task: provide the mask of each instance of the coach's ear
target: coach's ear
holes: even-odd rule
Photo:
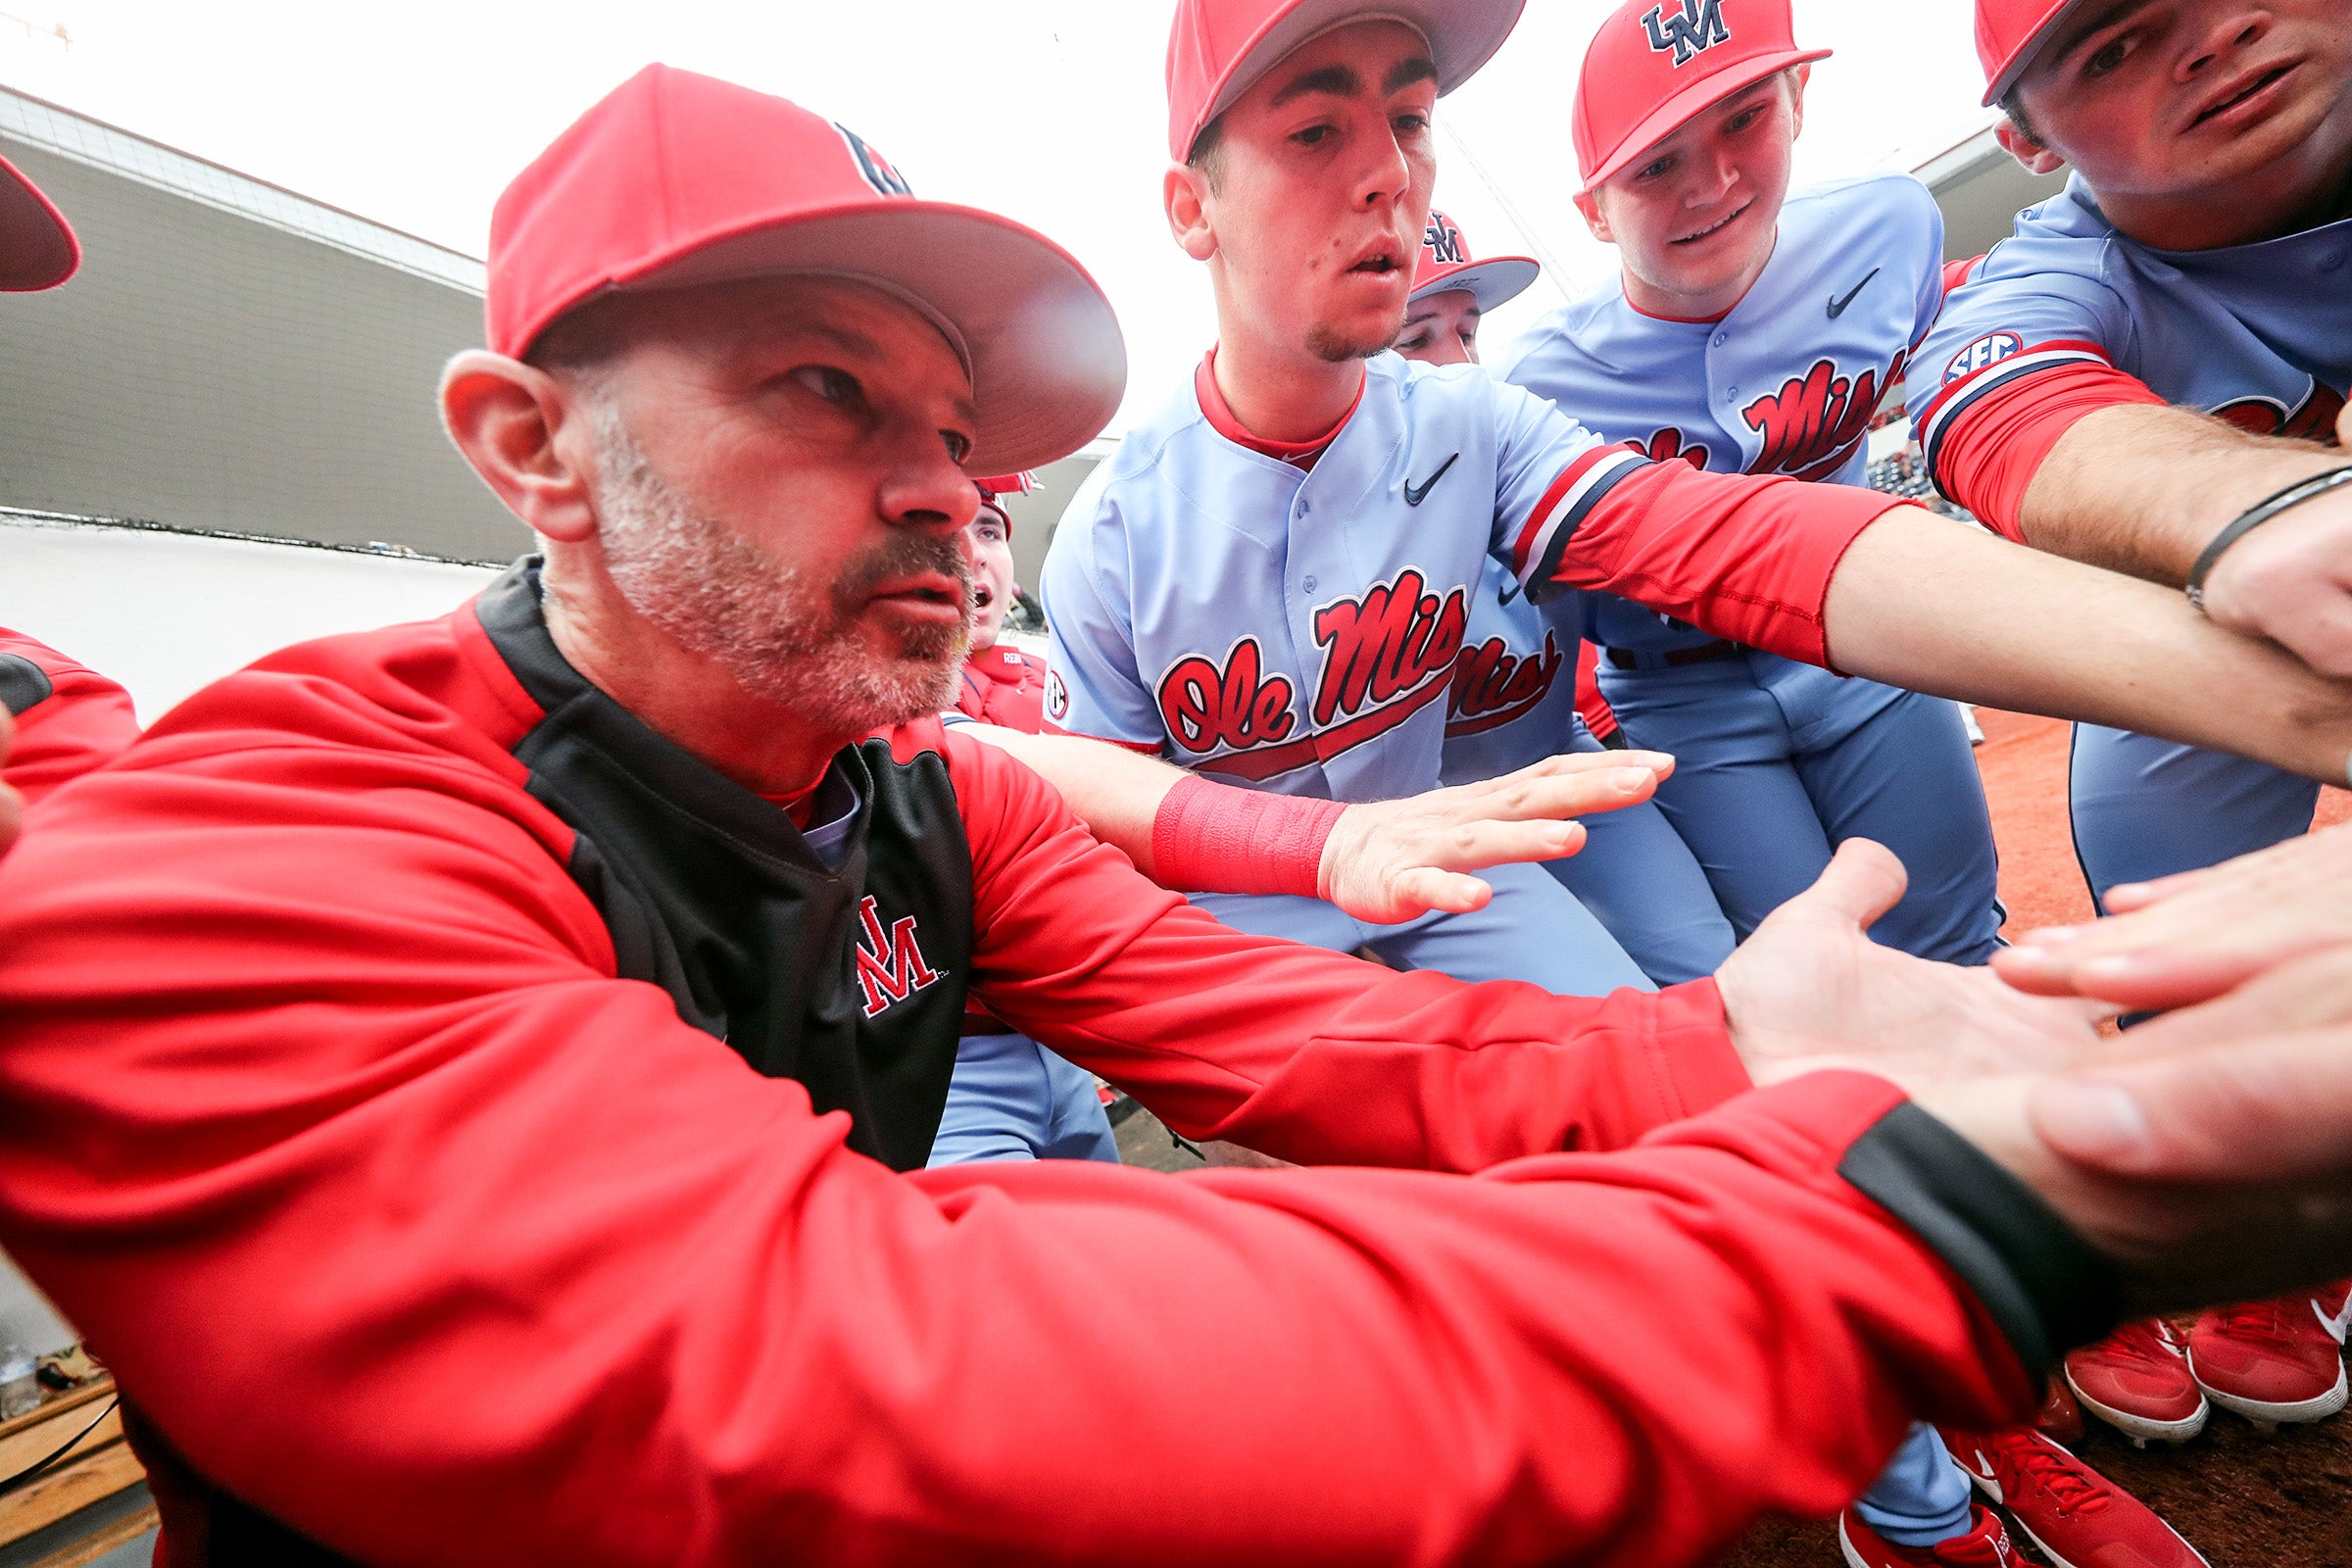
[[[466,350],[454,357],[445,368],[439,392],[445,430],[476,473],[519,519],[541,536],[566,543],[594,538],[597,528],[588,477],[595,455],[578,409],[565,386],[535,367],[482,350]]]
[[[2065,158],[2040,143],[2013,120],[2004,118],[1994,128],[1996,139],[2028,171],[2037,175],[2047,175],[2064,167]]]
[[[1163,204],[1170,230],[1180,247],[1194,260],[1205,263],[1216,254],[1217,246],[1208,213],[1208,176],[1204,171],[1188,165],[1171,163],[1163,177]]]

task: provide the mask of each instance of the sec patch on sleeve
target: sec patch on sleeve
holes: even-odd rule
[[[1948,364],[1942,377],[1944,385],[1950,385],[2022,352],[2023,344],[2020,334],[2004,330],[1981,336],[1966,346]]]

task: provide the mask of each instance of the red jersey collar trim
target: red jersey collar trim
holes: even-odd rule
[[[1296,466],[1309,466],[1337,437],[1361,406],[1368,374],[1359,383],[1358,392],[1347,411],[1325,435],[1305,442],[1292,443],[1268,440],[1247,430],[1233,414],[1214,378],[1215,350],[1213,346],[1197,368],[1195,377],[1196,396],[1202,413],[1214,430],[1232,443],[1278,461]]]
[[[1621,279],[1621,296],[1628,308],[1638,315],[1649,319],[1678,324],[1711,325],[1719,323],[1737,309],[1737,305],[1721,314],[1704,318],[1679,318],[1646,311],[1634,302],[1629,294],[1624,292]]]

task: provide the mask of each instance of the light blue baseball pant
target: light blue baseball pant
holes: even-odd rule
[[[1633,807],[1580,817],[1589,837],[1578,856],[1540,863],[1584,905],[1654,983],[1662,987],[1711,975],[1730,956],[1737,940],[1701,866],[1654,802]],[[1578,719],[1571,751],[1581,753],[1606,750]]]
[[[2091,892],[2103,911],[2106,893],[2114,886],[2198,869],[2273,846],[2310,830],[2321,786],[2260,761],[2099,726],[2076,725],[2070,769],[2070,801],[2076,851]]]
[[[1972,965],[1988,961],[2005,915],[1997,900],[1997,861],[1983,786],[1957,709],[1949,702],[1834,673],[1750,650],[1733,657],[1671,667],[1599,670],[1600,685],[1633,746],[1674,754],[1678,765],[1655,799],[1699,862],[1732,925],[1742,936],[1820,876],[1838,843],[1860,836],[1884,844],[1903,861],[1910,880],[1905,897],[1871,929],[1878,942],[1926,957]]]
[[[1876,1534],[1895,1544],[1917,1547],[1932,1545],[1965,1532],[1973,1517],[1972,1486],[1933,1427],[1916,1422],[1881,1476],[1856,1503],[1856,1512]]]
[[[992,1160],[1091,1159],[1118,1162],[1117,1146],[1092,1075],[1022,1035],[967,1035],[960,1041],[945,1111],[926,1164],[933,1166]]]
[[[1656,989],[1621,945],[1560,883],[1535,865],[1514,862],[1478,872],[1494,890],[1486,908],[1464,914],[1434,912],[1398,925],[1380,925],[1358,920],[1328,902],[1293,895],[1190,894],[1193,904],[1236,929],[1343,952],[1368,947],[1386,960],[1407,968],[1432,969],[1465,981],[1515,978],[1564,995],[1600,996],[1620,988]]]

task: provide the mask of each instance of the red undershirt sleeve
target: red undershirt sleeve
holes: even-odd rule
[[[1632,466],[1579,514],[1568,514],[1550,542],[1547,560],[1527,560],[1527,574],[1555,583],[1618,594],[1730,639],[1816,665],[1828,665],[1824,606],[1830,581],[1847,547],[1862,530],[1902,502],[1873,490],[1782,478],[1704,472],[1679,461]],[[1530,528],[1531,541],[1542,538],[1542,512]]]
[[[2071,362],[2034,372],[1996,389],[1962,410],[1942,432],[1935,453],[1934,477],[1941,492],[2004,537],[2023,541],[2022,509],[2033,478],[2062,437],[2082,417],[2101,409],[2131,405],[2164,405],[2166,401],[2135,377],[2106,365]]]

